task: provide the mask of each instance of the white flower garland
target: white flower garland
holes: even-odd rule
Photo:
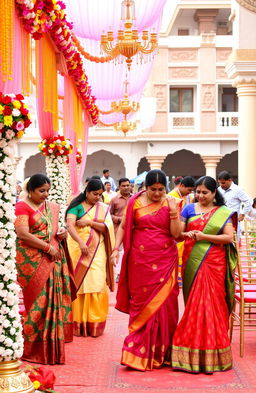
[[[21,357],[23,353],[23,347],[22,326],[19,311],[19,298],[20,288],[16,283],[17,277],[15,256],[16,258],[16,236],[14,226],[15,215],[14,210],[14,197],[16,190],[14,171],[14,160],[12,150],[14,141],[9,141],[1,138],[0,157],[0,361],[8,361],[17,359]]]
[[[68,180],[69,176],[68,166],[66,162],[66,156],[57,156],[51,155],[46,157],[46,168],[47,174],[51,181],[51,188],[49,196],[49,200],[56,203],[60,205],[60,216],[59,221],[61,227],[65,226],[65,219],[64,219],[70,193],[70,188]]]

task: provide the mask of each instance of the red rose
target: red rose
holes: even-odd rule
[[[37,369],[38,370],[35,369],[30,372],[29,377],[32,382],[37,381],[39,381],[41,385],[40,388],[40,390],[52,389],[54,388],[54,384],[56,380],[56,378],[53,372],[50,370],[42,366]]]
[[[22,101],[20,100],[24,100],[24,96],[21,94],[17,94],[15,97],[16,99]]]
[[[18,122],[14,121],[11,127],[12,129],[16,130],[16,127],[17,123]]]
[[[11,97],[7,96],[4,96],[2,100],[2,101],[4,104],[8,104],[12,102],[12,101]]]
[[[12,114],[12,108],[11,107],[7,105],[7,106],[4,107],[3,113],[6,117],[7,116]]]
[[[27,115],[29,111],[28,110],[28,109],[22,107],[21,106],[20,111],[23,115]]]
[[[32,123],[28,118],[24,120],[24,126],[25,128],[30,127],[28,126]]]

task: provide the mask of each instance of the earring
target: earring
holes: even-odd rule
[[[31,198],[31,194],[29,192],[28,197],[29,198]]]

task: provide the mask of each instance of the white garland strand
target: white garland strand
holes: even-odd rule
[[[65,227],[65,212],[67,207],[68,199],[70,191],[68,184],[67,177],[67,169],[66,156],[60,156],[56,157],[53,155],[49,155],[51,156],[46,156],[46,168],[47,174],[51,181],[51,188],[49,196],[49,200],[56,203],[60,205],[60,216],[59,220],[60,226]]]
[[[15,176],[14,170],[15,166],[12,151],[15,141],[9,141],[1,138],[0,145],[0,361],[6,361],[15,360],[21,357],[23,353],[23,347],[22,326],[19,311],[19,298],[20,288],[16,283],[17,279],[16,264],[16,243],[15,245],[16,237],[14,226],[15,215],[14,208],[14,196],[16,191]]]

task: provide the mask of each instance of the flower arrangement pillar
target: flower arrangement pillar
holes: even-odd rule
[[[66,224],[64,218],[70,193],[70,189],[68,184],[68,170],[67,157],[72,151],[72,145],[70,141],[63,136],[58,135],[52,138],[42,140],[42,141],[39,145],[39,149],[46,158],[46,168],[47,174],[51,181],[51,188],[49,196],[49,200],[50,200],[60,205],[60,225],[63,226]]]
[[[26,128],[31,124],[28,111],[23,101],[24,97],[21,95],[4,95],[0,92],[0,393],[27,393],[34,392],[34,387],[29,378],[20,368],[21,363],[18,359],[22,356],[23,350],[22,326],[19,311],[19,296],[20,288],[16,282],[17,278],[15,257],[16,255],[14,222],[15,216],[14,207],[16,187],[14,148],[17,140],[22,137]]]

